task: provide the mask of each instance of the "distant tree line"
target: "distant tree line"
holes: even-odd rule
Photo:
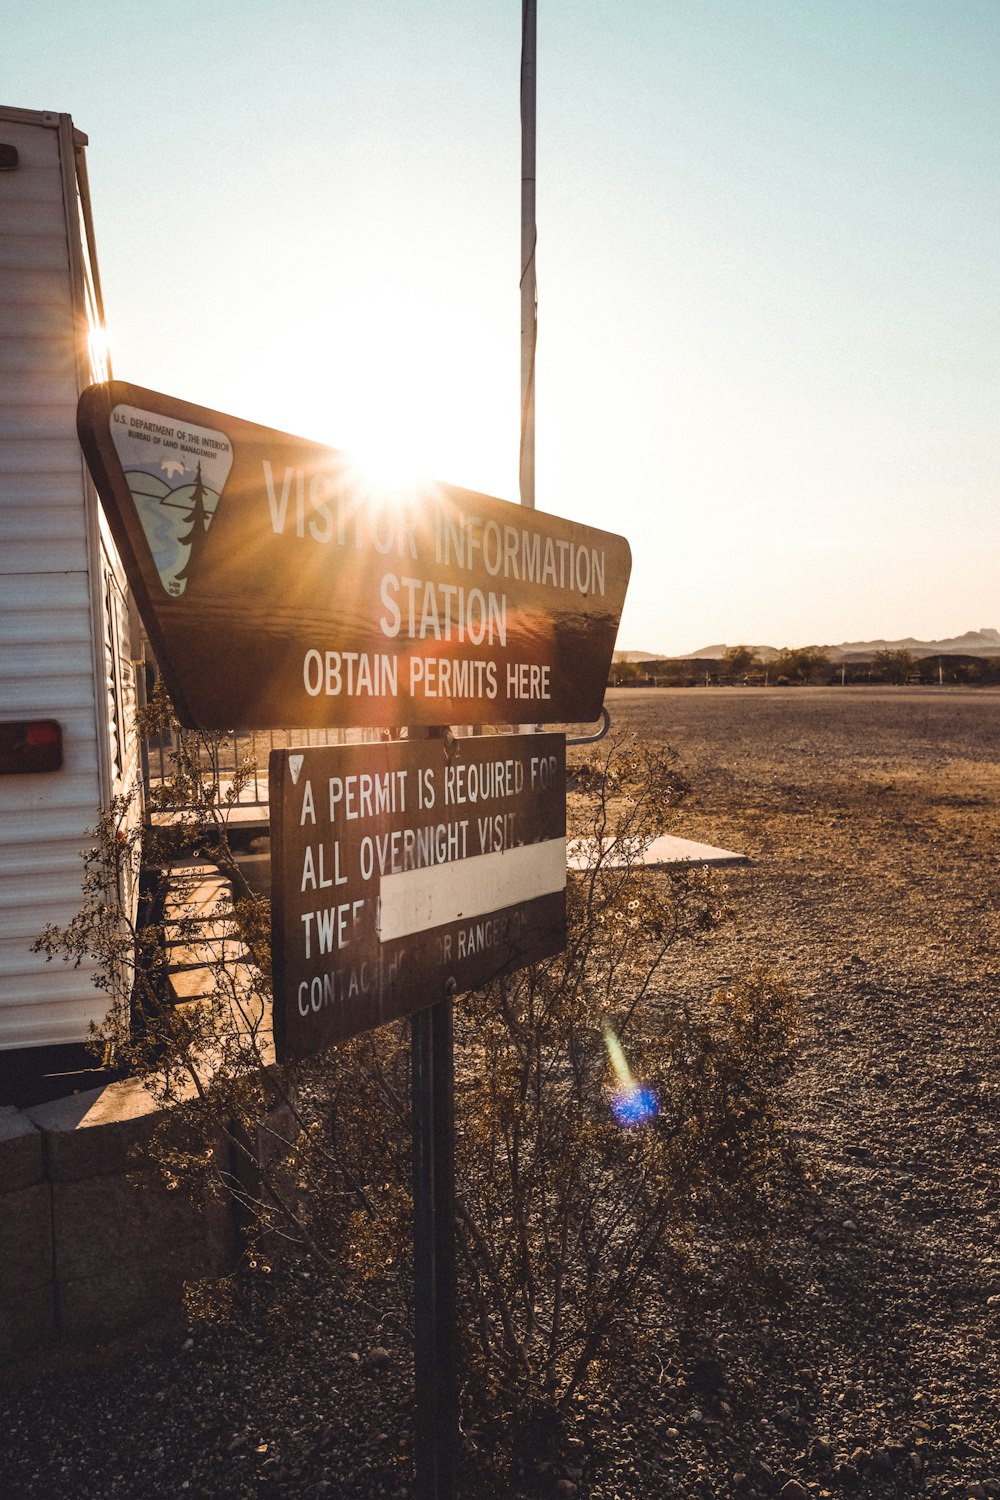
[[[901,685],[907,683],[966,685],[1000,685],[1000,658],[958,654],[938,654],[919,657],[904,648],[888,648],[874,652],[870,657],[834,662],[827,651],[817,645],[782,649],[772,658],[763,661],[754,647],[739,645],[727,648],[720,658],[669,658],[634,661],[615,658],[609,676],[609,686],[710,686],[875,685]]]

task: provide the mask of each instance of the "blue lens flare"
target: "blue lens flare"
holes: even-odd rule
[[[657,1116],[659,1109],[658,1099],[652,1088],[636,1081],[629,1066],[620,1041],[607,1021],[601,1024],[612,1072],[619,1087],[611,1097],[611,1110],[620,1127],[630,1128],[647,1123]]]
[[[655,1118],[659,1110],[658,1100],[654,1091],[648,1086],[636,1085],[630,1089],[616,1094],[611,1099],[611,1110],[620,1127],[629,1128],[644,1124]]]

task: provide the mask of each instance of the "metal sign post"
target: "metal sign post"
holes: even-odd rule
[[[414,1443],[416,1500],[450,1500],[455,1495],[458,1424],[455,1237],[454,1232],[454,1100],[453,1001],[450,995],[411,1017],[414,1236],[415,1400]]]
[[[536,252],[536,0],[522,0],[522,40],[520,86],[521,132],[521,264],[520,287],[521,309],[521,395],[520,496],[522,506],[535,507],[535,373],[537,334]]]

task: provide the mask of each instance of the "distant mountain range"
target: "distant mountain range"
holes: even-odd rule
[[[848,642],[822,647],[832,662],[848,662],[855,659],[870,659],[877,651],[906,650],[916,658],[939,654],[969,655],[987,657],[1000,657],[1000,630],[986,627],[977,630],[971,630],[958,637],[924,642],[911,637],[901,639]],[[728,647],[723,643],[707,646],[683,655],[680,660],[716,660],[722,658]],[[664,654],[629,650],[615,653],[617,659],[631,662],[669,659]],[[778,655],[778,649],[768,645],[753,645],[761,662],[773,661]]]

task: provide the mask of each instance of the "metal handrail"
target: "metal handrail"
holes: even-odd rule
[[[601,728],[594,734],[580,737],[567,738],[566,743],[567,747],[597,743],[607,736],[611,726],[611,716],[606,706],[602,706],[601,714],[602,718]]]

